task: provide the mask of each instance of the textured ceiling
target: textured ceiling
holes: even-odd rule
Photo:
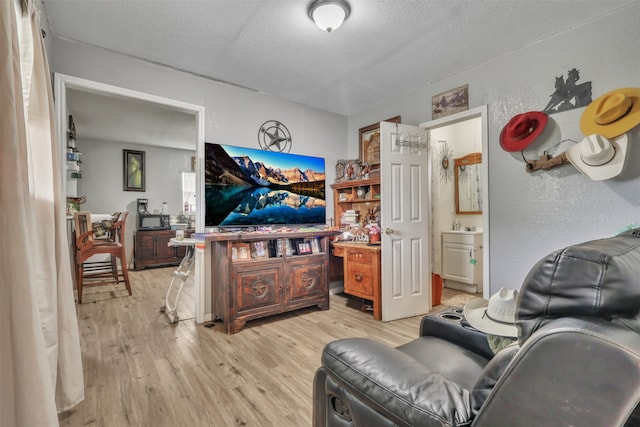
[[[351,14],[343,26],[330,34],[321,31],[309,19],[306,11],[309,0],[43,0],[44,8],[53,37],[65,38],[105,48],[343,115],[354,114],[406,92],[535,42],[634,2],[628,0],[350,0]]]

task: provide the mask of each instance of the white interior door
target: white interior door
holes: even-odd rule
[[[430,225],[430,176],[428,152],[428,130],[419,127],[386,122],[382,122],[380,130],[382,216],[382,321],[388,321],[427,313],[431,309]]]

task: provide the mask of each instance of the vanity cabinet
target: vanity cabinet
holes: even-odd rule
[[[381,273],[381,249],[380,245],[368,246],[370,245],[359,243],[348,243],[336,242],[332,244],[333,246],[333,254],[343,258],[344,262],[344,293],[373,301],[373,314],[375,320],[381,320],[381,285],[380,281]]]
[[[139,230],[135,232],[134,243],[134,265],[136,270],[151,267],[179,265],[185,254],[186,246],[170,246],[168,245],[171,238],[175,237],[175,231],[169,230]]]
[[[445,281],[445,286],[451,288],[476,293],[482,290],[483,281],[482,236],[482,232],[451,231],[442,233],[442,276]]]
[[[232,334],[239,332],[245,325],[247,321],[315,305],[324,310],[329,308],[328,264],[329,248],[329,237],[338,233],[328,230],[279,233],[211,233],[205,238],[211,249],[211,292],[213,320],[222,320],[225,333]]]

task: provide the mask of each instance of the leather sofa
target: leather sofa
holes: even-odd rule
[[[516,311],[517,342],[494,355],[488,346],[486,336],[461,322],[444,322],[433,315],[423,318],[417,339],[395,349],[366,338],[351,338],[331,342],[323,349],[322,362],[314,377],[314,408],[313,421],[315,426],[488,426],[492,427],[535,426],[568,426],[585,427],[640,426],[640,254],[640,228],[617,236],[574,245],[552,253],[540,260],[529,272],[519,292]]]

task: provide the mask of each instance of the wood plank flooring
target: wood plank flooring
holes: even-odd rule
[[[349,337],[369,337],[392,346],[403,344],[416,337],[421,316],[390,322],[374,321],[371,313],[352,308],[345,295],[331,295],[330,310],[311,308],[250,322],[238,334],[226,335],[218,322],[212,329],[193,322],[193,277],[186,282],[178,310],[181,320],[178,324],[168,324],[159,309],[163,304],[174,267],[130,272],[133,296],[128,296],[123,286],[89,288],[83,296],[83,304],[77,306],[83,359],[86,399],[73,410],[60,415],[60,426],[259,426],[298,427],[311,425],[313,375],[319,366],[322,349],[329,341]],[[443,299],[460,292],[444,288]],[[442,311],[448,307],[439,305],[433,311]]]

